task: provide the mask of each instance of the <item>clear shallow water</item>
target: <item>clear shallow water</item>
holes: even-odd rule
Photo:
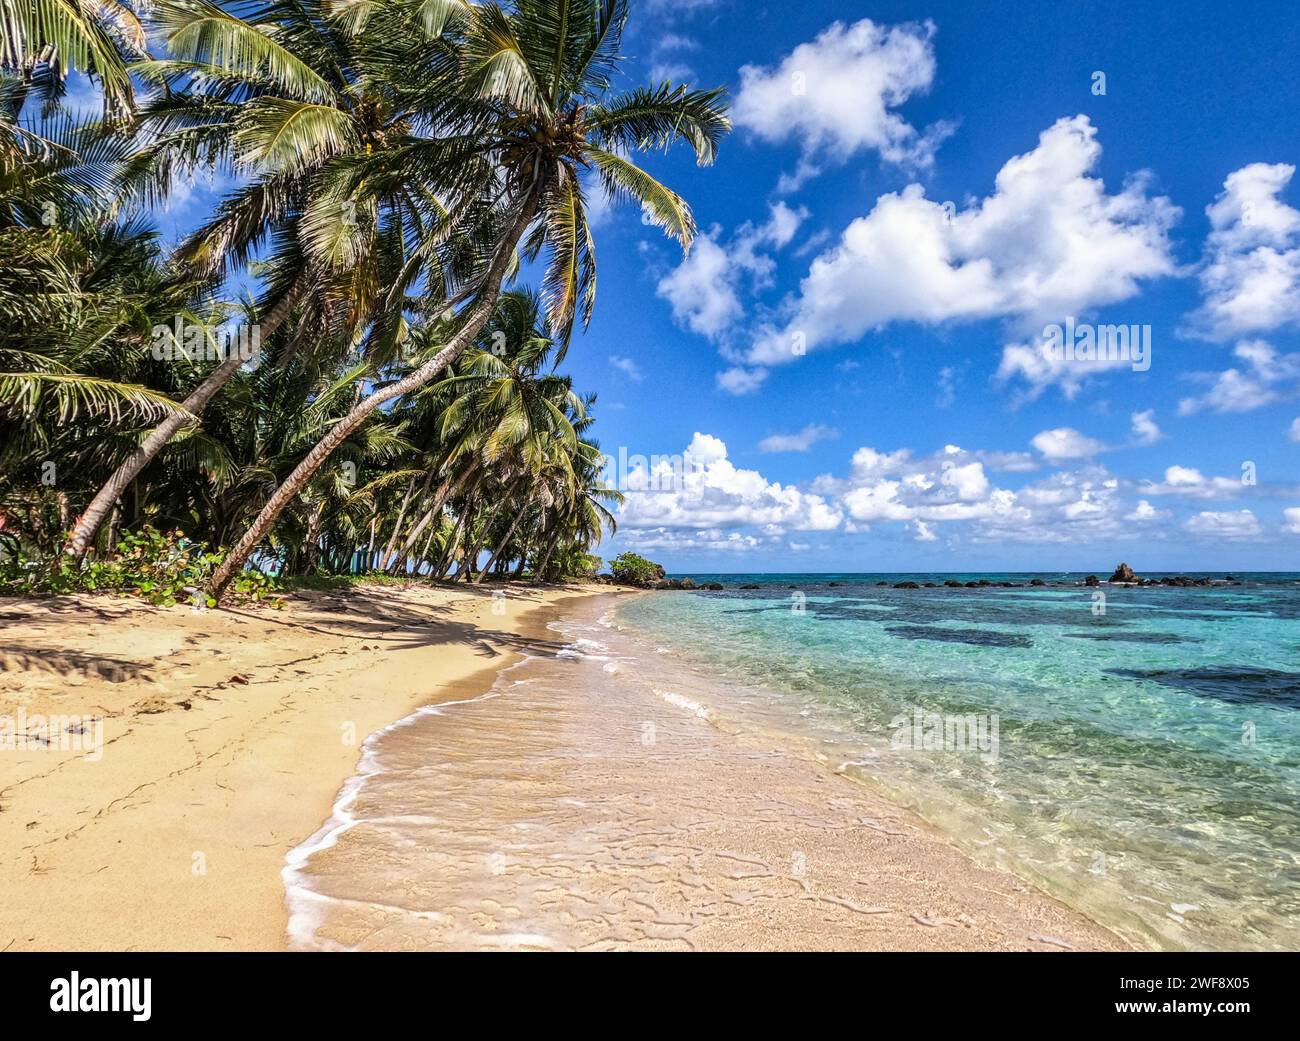
[[[720,713],[756,718],[822,744],[852,777],[885,789],[941,826],[979,856],[1013,868],[1142,945],[1203,949],[1300,949],[1300,575],[1238,575],[1242,584],[1199,588],[1104,588],[1104,614],[1079,576],[1043,575],[1050,587],[893,589],[894,581],[944,581],[930,575],[695,575],[696,580],[725,582],[722,592],[668,592],[634,598],[620,606],[617,617],[642,644],[646,670],[667,658],[693,672],[693,696]],[[1031,575],[950,576],[1027,583]]]

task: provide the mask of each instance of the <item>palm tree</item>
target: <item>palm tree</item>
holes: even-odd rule
[[[0,69],[17,72],[29,80],[45,70],[57,81],[56,90],[72,70],[94,75],[101,82],[106,104],[119,115],[129,110],[134,100],[126,56],[145,52],[145,32],[133,7],[111,0],[0,0]],[[0,135],[14,128],[0,116]]]
[[[489,319],[520,242],[527,258],[549,251],[543,287],[551,325],[566,346],[578,315],[589,321],[596,293],[594,240],[587,219],[579,172],[593,168],[610,196],[635,200],[648,218],[689,248],[696,227],[686,202],[625,156],[634,149],[665,149],[682,139],[691,145],[700,164],[712,162],[719,140],[729,129],[720,89],[696,92],[666,84],[612,96],[611,75],[618,62],[628,6],[624,0],[576,3],[570,0],[519,0],[507,9],[492,3],[465,6],[456,27],[457,75],[454,94],[444,97],[445,151],[491,159],[497,198],[492,211],[502,216],[496,241],[475,276],[460,283],[472,290],[447,343],[406,378],[369,394],[325,436],[266,504],[260,515],[215,573],[209,591],[218,599],[281,514],[340,443],[377,409],[426,385],[471,345]],[[436,161],[428,167],[436,185],[447,173]],[[469,214],[479,230],[483,214]]]
[[[440,283],[447,269],[462,265],[473,236],[452,240],[445,233],[451,215],[479,209],[492,173],[481,156],[426,134],[439,121],[455,66],[442,35],[460,4],[401,0],[373,9],[368,25],[356,5],[333,5],[314,0],[272,5],[245,20],[205,0],[159,0],[151,17],[166,44],[169,58],[137,62],[132,70],[161,90],[139,113],[141,147],[125,174],[125,182],[146,200],[165,196],[174,180],[199,165],[227,166],[252,180],[225,199],[214,217],[190,236],[177,255],[196,275],[216,282],[247,262],[268,242],[274,254],[256,325],[265,344],[306,298],[320,315],[339,314],[355,330],[367,330],[374,350],[393,352],[400,332],[403,294],[428,272]],[[169,416],[123,460],[79,520],[67,550],[82,555],[114,501],[190,420]],[[197,417],[245,361],[234,353],[220,362],[183,400],[187,415]]]

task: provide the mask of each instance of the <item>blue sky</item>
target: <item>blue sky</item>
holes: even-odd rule
[[[697,168],[686,150],[644,164],[690,201],[702,232],[688,259],[634,210],[593,203],[600,277],[596,317],[565,360],[581,389],[599,392],[597,435],[611,456],[672,457],[685,472],[649,491],[644,470],[628,474],[620,530],[599,552],[637,549],[675,571],[1104,570],[1124,558],[1139,570],[1300,569],[1300,182],[1291,176],[1300,157],[1300,20],[1292,2],[1224,3],[806,3],[768,6],[732,0],[639,0],[628,28],[626,87],[663,78],[730,90],[736,127],[714,167]],[[1044,352],[1044,328],[1067,323],[1150,327],[1150,366],[1053,361]],[[210,185],[195,182],[155,216],[169,240],[193,226],[214,201]]]
[[[1297,160],[1300,21],[1292,4],[981,4],[648,2],[633,12],[628,81],[661,75],[730,88],[737,125],[713,168],[697,169],[686,154],[646,164],[691,202],[703,234],[688,259],[626,207],[602,215],[596,235],[601,278],[596,318],[567,360],[580,385],[600,392],[598,434],[607,453],[674,456],[694,447],[687,474],[656,491],[631,491],[619,533],[601,552],[636,548],[675,571],[1103,569],[1123,560],[1150,569],[1297,569],[1300,508],[1300,341],[1300,184],[1290,178]],[[1150,368],[1046,361],[1042,329],[1066,322],[1150,326]]]

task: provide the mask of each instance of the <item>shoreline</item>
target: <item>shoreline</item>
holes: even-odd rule
[[[609,587],[509,587],[505,598],[494,598],[492,587],[377,586],[293,594],[282,612],[261,606],[198,613],[100,597],[0,600],[0,715],[94,715],[103,719],[103,747],[97,761],[80,751],[8,750],[0,755],[0,883],[12,897],[0,911],[0,950],[285,950],[288,917],[281,875],[286,855],[321,826],[345,782],[355,773],[366,736],[470,683],[486,690],[501,667],[519,660],[527,643],[523,620],[540,605],[609,591]]]
[[[444,706],[454,730],[460,703],[487,695],[505,670],[523,664],[531,648],[548,661],[563,644],[546,627],[596,597],[616,594],[608,585],[536,590],[510,587],[504,614],[491,589],[375,586],[343,593],[297,594],[283,613],[260,608],[198,614],[106,600],[0,601],[6,636],[0,648],[0,713],[12,711],[21,685],[29,712],[106,709],[106,747],[99,763],[77,762],[78,754],[11,752],[0,759],[0,878],[19,899],[0,912],[0,950],[83,950],[144,949],[284,950],[290,948],[291,879],[307,856],[335,839],[341,814],[364,781],[368,743]],[[762,776],[791,795],[833,787],[836,807],[809,840],[819,868],[842,867],[874,878],[885,862],[913,877],[926,906],[890,926],[861,908],[868,879],[844,877],[856,898],[787,903],[771,936],[792,947],[812,946],[820,930],[846,928],[872,949],[1124,949],[1112,932],[1010,873],[978,864],[947,835],[912,812],[788,750],[750,749],[743,756],[763,756]],[[623,780],[672,801],[689,781],[645,773],[641,761],[622,761]],[[688,713],[663,725],[690,741],[735,743],[736,737]],[[978,890],[968,922],[955,917],[963,885]],[[516,733],[492,720],[501,755],[512,755]],[[857,829],[851,811],[871,812],[873,824]],[[352,745],[339,738],[345,724],[356,734]],[[87,610],[107,629],[84,625]],[[741,832],[762,832],[746,824],[739,804]],[[694,781],[726,782],[723,774]]]
[[[538,609],[524,623],[549,647],[552,622],[565,634],[563,652],[532,655],[501,670],[491,690],[415,713],[371,737],[364,768],[341,793],[328,822],[291,855],[284,872],[289,903],[297,909],[293,947],[310,950],[1129,950],[1129,944],[1107,927],[1010,871],[980,862],[938,826],[791,743],[799,736],[745,728],[738,717],[715,715],[654,681],[623,685],[625,661],[601,643],[610,604],[591,599]]]

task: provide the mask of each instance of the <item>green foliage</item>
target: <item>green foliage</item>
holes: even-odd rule
[[[187,539],[182,531],[161,532],[147,525],[141,531],[124,534],[113,555],[106,558],[78,561],[68,556],[37,562],[17,555],[0,563],[0,595],[58,595],[78,593],[102,593],[139,598],[159,606],[171,607],[184,602],[196,607],[214,607],[216,602],[202,591],[208,577],[225,555],[207,551],[203,545]],[[278,591],[277,581],[257,571],[243,571],[232,586],[237,597],[259,601]]]
[[[610,565],[612,575],[618,582],[634,585],[647,585],[664,577],[664,568],[637,554],[630,552],[624,552],[614,559]]]

